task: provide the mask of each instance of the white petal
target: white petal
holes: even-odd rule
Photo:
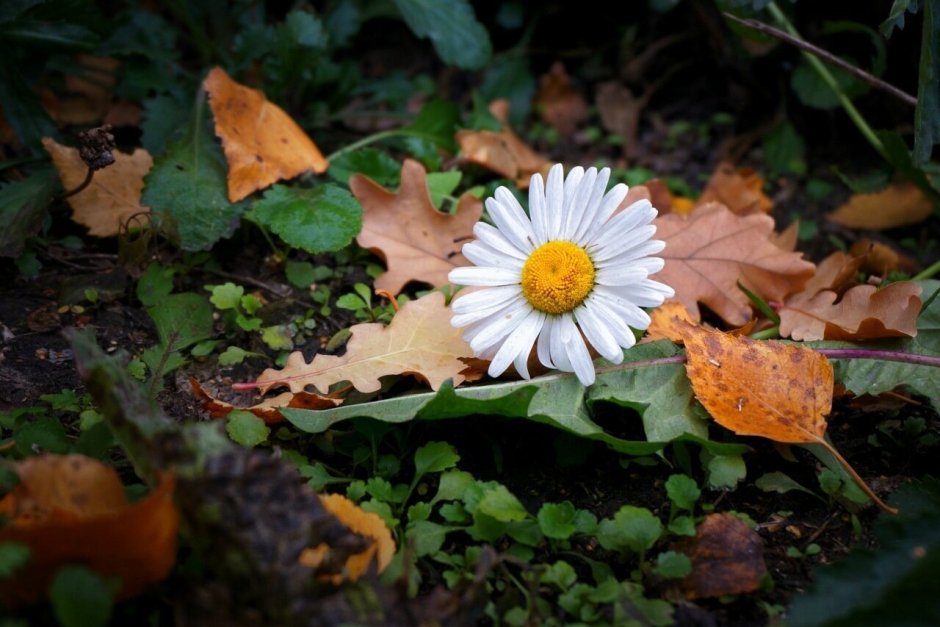
[[[566,212],[563,229],[561,235],[563,239],[572,240],[579,225],[582,220],[588,204],[594,189],[594,184],[597,177],[597,169],[592,167],[585,172],[575,195],[571,202],[566,205]]]
[[[647,278],[648,274],[647,270],[640,266],[620,264],[615,266],[601,267],[597,269],[596,280],[597,284],[614,286],[634,284]]]
[[[592,258],[600,262],[615,257],[623,255],[650,240],[656,232],[656,227],[652,225],[642,225],[631,230],[617,231],[611,230],[601,233],[591,245]]]
[[[564,181],[564,213],[568,212],[574,199],[578,192],[583,177],[585,173],[584,168],[580,166],[576,166],[570,170]]]
[[[503,267],[516,269],[521,273],[524,264],[523,260],[514,257],[510,257],[480,241],[474,241],[463,246],[462,251],[463,255],[477,266],[482,266]]]
[[[648,240],[629,249],[624,250],[615,256],[601,260],[594,257],[596,267],[598,268],[624,264],[633,263],[637,260],[659,253],[665,248],[665,243],[661,240]]]
[[[616,288],[605,286],[598,286],[592,293],[592,297],[596,297],[622,320],[631,327],[638,329],[646,329],[649,325],[650,319],[648,314],[640,308],[633,298],[633,286],[622,288]]]
[[[588,386],[595,382],[595,372],[593,364],[586,346],[572,319],[565,315],[561,320],[563,327],[562,335],[564,339],[562,349],[571,368],[559,368],[568,371],[573,371],[583,385]]]
[[[474,324],[491,317],[495,319],[499,317],[504,312],[516,306],[525,300],[518,295],[513,298],[493,302],[492,304],[480,306],[465,312],[455,314],[451,319],[451,325],[458,328]]]
[[[533,344],[543,325],[545,314],[531,309],[519,323],[514,332],[510,334],[495,355],[489,367],[489,375],[495,377],[504,372],[511,362],[519,360],[523,362],[523,368],[520,373],[525,379],[529,378],[527,369],[525,367],[525,361],[528,357]]]
[[[548,241],[547,230],[547,208],[544,183],[541,174],[537,173],[530,178],[529,197],[529,213],[535,239],[536,246],[540,246]]]
[[[451,283],[468,286],[495,286],[519,284],[521,278],[520,271],[506,268],[466,266],[453,269],[448,273],[448,279]]]
[[[586,225],[584,233],[578,239],[579,243],[586,244],[590,242],[606,225],[614,211],[620,206],[628,192],[628,187],[623,184],[617,184],[605,195],[590,223]]]
[[[531,306],[524,300],[520,303],[515,304],[493,316],[488,320],[485,327],[479,333],[474,335],[470,343],[471,348],[476,354],[500,343],[505,337],[516,329],[524,317],[527,311],[531,311]]]
[[[451,306],[453,313],[458,314],[467,313],[482,307],[491,307],[506,304],[515,297],[519,296],[521,292],[519,287],[510,285],[485,288],[472,291],[463,290],[456,297]]]
[[[534,240],[534,234],[532,230],[531,220],[523,208],[514,194],[505,187],[498,187],[493,194],[502,207],[508,210],[514,221],[520,225],[525,229],[527,242],[532,243]]]
[[[583,305],[574,312],[579,326],[589,342],[603,357],[614,363],[620,363],[623,358],[623,352],[619,344],[610,331],[606,322],[598,317],[589,307]]]
[[[555,364],[555,368],[562,371],[571,372],[572,368],[570,359],[565,348],[565,340],[569,339],[568,328],[563,324],[567,321],[570,322],[569,316],[554,316],[554,325],[550,339],[551,361]]]
[[[609,330],[619,345],[624,348],[630,348],[635,344],[636,340],[635,335],[620,315],[607,305],[606,301],[602,298],[598,297],[596,291],[585,301],[585,306],[591,309],[592,313],[607,323]]]
[[[589,199],[584,213],[576,228],[571,235],[571,240],[581,244],[581,239],[590,228],[593,223],[597,218],[597,214],[601,207],[610,175],[610,168],[603,168],[598,173]]]
[[[481,241],[493,248],[509,256],[523,260],[527,260],[527,254],[516,248],[496,227],[481,221],[475,224],[473,230],[475,236]]]
[[[556,164],[550,170],[548,176],[546,185],[547,217],[547,238],[550,240],[556,238],[560,230],[565,195],[563,177],[563,169],[561,164]]]
[[[555,365],[551,358],[551,347],[550,349],[551,338],[554,332],[554,316],[547,316],[541,333],[538,338],[537,345],[537,353],[539,360],[545,367],[554,369]]]
[[[528,223],[528,219],[524,218],[525,224],[519,221],[512,211],[494,198],[487,198],[485,204],[488,214],[504,237],[515,247],[525,253],[530,253],[533,249],[531,227]]]

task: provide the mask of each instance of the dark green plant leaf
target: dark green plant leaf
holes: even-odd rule
[[[226,430],[230,438],[235,442],[246,447],[254,447],[264,442],[270,434],[270,428],[265,424],[264,420],[247,411],[235,410],[228,414],[226,421]]]
[[[801,176],[806,174],[807,166],[805,159],[805,142],[791,122],[786,121],[773,129],[764,139],[763,145],[765,160],[769,169],[768,178],[774,178],[781,174],[790,174]]]
[[[940,39],[940,9],[935,2],[928,0],[924,2],[921,53],[918,76],[918,95],[915,116],[915,135],[913,159],[915,165],[922,166],[929,161],[935,144],[940,143],[940,50],[937,43]]]
[[[181,350],[211,336],[213,332],[212,308],[205,298],[195,293],[183,293],[169,295],[147,310],[153,320],[160,343],[175,350]]]
[[[253,204],[252,218],[267,227],[288,244],[311,253],[333,252],[347,246],[362,228],[362,207],[349,191],[336,185],[326,184],[310,189],[294,188],[276,184],[265,192],[262,199]]]
[[[500,484],[494,484],[486,489],[474,513],[482,513],[502,523],[522,521],[528,516],[528,512],[519,500],[504,486]]]
[[[598,542],[606,549],[616,551],[624,551],[628,550],[639,553],[644,552],[653,546],[663,532],[662,522],[648,509],[625,504],[616,512],[613,518],[605,519],[600,522],[597,534]]]
[[[169,296],[173,289],[173,278],[175,270],[169,267],[164,267],[155,261],[149,265],[137,282],[136,293],[138,298],[144,306],[150,307],[156,305]]]
[[[358,173],[367,176],[383,187],[394,188],[398,186],[401,168],[401,164],[385,151],[367,147],[342,154],[331,161],[327,174],[340,183],[346,184],[351,176]]]
[[[844,627],[858,625],[891,627],[940,624],[940,606],[937,602],[938,588],[936,573],[940,571],[940,483],[932,477],[920,482],[904,486],[893,495],[890,502],[900,510],[896,516],[882,514],[875,526],[875,534],[878,539],[878,549],[857,548],[846,558],[818,570],[811,589],[796,597],[789,613],[789,624],[793,627]]]
[[[775,472],[766,473],[754,481],[754,485],[763,491],[770,492],[785,493],[791,491],[798,491],[806,493],[818,498],[820,497],[811,490],[808,489],[784,473],[775,471]]]
[[[498,56],[488,68],[484,74],[479,90],[480,95],[485,105],[498,98],[505,98],[510,102],[509,121],[514,125],[522,123],[529,115],[537,87],[535,79],[532,74],[526,55],[507,54]]]
[[[49,592],[49,596],[56,619],[62,627],[104,627],[109,623],[113,607],[112,593],[106,582],[94,571],[84,566],[68,565],[60,568],[53,579]]]
[[[834,109],[840,106],[838,97],[806,60],[801,58],[800,64],[792,71],[790,82],[791,86],[799,99],[804,105],[814,108],[826,110]],[[863,94],[870,89],[867,84],[844,71],[838,68],[829,66],[829,70],[844,94],[850,98]],[[844,59],[851,64],[855,65],[852,59]]]
[[[173,142],[180,139],[181,130],[186,128],[190,113],[177,97],[171,94],[160,94],[147,99],[142,102],[143,112],[141,127],[141,144],[155,158],[162,156]]]
[[[25,18],[21,18],[0,26],[0,39],[7,42],[15,41],[22,44],[42,46],[52,46],[66,48],[91,49],[100,41],[97,34],[82,25],[60,21],[48,21]]]
[[[394,0],[402,16],[415,35],[422,38],[429,38],[438,54],[445,63],[464,69],[480,69],[488,62],[492,51],[489,35],[481,23],[477,20],[471,5],[467,0],[450,0],[446,3],[433,0]]]
[[[58,176],[54,169],[48,167],[34,171],[26,178],[20,181],[6,183],[0,189],[0,222],[3,226],[0,236],[0,257],[18,257],[23,251],[26,239],[35,235],[39,232],[53,196],[61,189]]]
[[[452,153],[456,151],[457,147],[454,136],[460,117],[458,108],[451,102],[443,100],[432,100],[425,104],[413,121],[399,130],[408,135],[408,139],[414,139],[429,142]]]
[[[12,67],[11,58],[7,60],[0,60],[0,106],[6,120],[13,128],[20,142],[33,156],[42,152],[40,140],[44,137],[50,137],[58,141],[62,138],[56,127],[45,111],[33,89],[24,81],[16,67]]]
[[[419,448],[415,453],[415,475],[416,479],[423,476],[428,473],[436,472],[440,472],[456,465],[460,458],[453,446],[445,442],[430,442]]]
[[[31,550],[28,546],[14,542],[0,542],[0,580],[9,579],[14,575],[17,570],[29,561],[31,554]]]
[[[208,249],[216,242],[231,235],[237,226],[245,205],[229,203],[227,196],[226,166],[221,149],[213,133],[207,109],[203,102],[198,102],[185,137],[171,146],[165,155],[155,160],[154,166],[146,177],[141,203],[151,207],[153,217],[161,229],[177,238],[182,249],[191,251]]]
[[[69,452],[71,448],[71,443],[66,434],[64,426],[59,420],[48,416],[44,416],[32,421],[22,423],[12,432],[18,452],[24,456],[35,455],[37,451],[64,454]]]

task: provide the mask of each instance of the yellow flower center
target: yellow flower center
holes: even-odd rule
[[[531,253],[522,270],[521,283],[523,295],[536,310],[551,314],[569,313],[581,304],[594,287],[595,269],[592,260],[584,249],[573,243],[566,241],[551,241],[544,244]]]

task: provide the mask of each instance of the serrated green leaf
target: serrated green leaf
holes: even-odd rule
[[[440,472],[456,465],[460,458],[453,446],[445,442],[431,442],[419,448],[415,453],[415,478],[416,480],[428,473],[436,472]]]
[[[474,513],[482,513],[491,517],[495,520],[504,523],[522,521],[528,516],[528,512],[519,500],[504,485],[496,484],[485,491]]]
[[[701,495],[701,491],[695,481],[686,475],[676,474],[669,477],[665,483],[665,488],[669,499],[677,508],[692,511]]]
[[[340,183],[347,184],[350,177],[355,174],[363,174],[384,187],[389,188],[398,187],[400,177],[401,163],[392,157],[386,152],[371,148],[363,148],[354,151],[342,154],[331,161],[327,174]]]
[[[8,182],[0,188],[0,223],[4,227],[0,231],[0,257],[18,257],[23,251],[26,239],[37,234],[41,227],[49,205],[55,195],[61,188],[58,177],[54,169],[46,167],[33,171],[28,177],[20,181]]]
[[[577,582],[577,574],[573,567],[567,562],[563,561],[557,561],[549,566],[542,576],[540,582],[553,584],[562,590],[566,590]]]
[[[270,229],[289,245],[313,253],[337,251],[348,245],[362,228],[362,209],[360,203],[346,190],[331,183],[310,189],[296,188],[276,184],[264,193],[263,198],[254,204],[253,218]]]
[[[270,434],[270,428],[265,424],[264,420],[247,411],[236,410],[228,413],[226,424],[226,430],[230,438],[237,443],[246,447],[253,447],[265,441]]]
[[[613,518],[605,519],[600,522],[597,534],[597,539],[602,546],[609,550],[643,552],[652,547],[662,534],[663,528],[661,521],[648,509],[625,504],[616,512]]]
[[[228,281],[227,283],[221,285],[213,286],[211,292],[210,302],[218,309],[222,310],[231,309],[235,309],[239,306],[241,299],[244,294],[244,288]]]
[[[94,571],[84,566],[68,565],[58,569],[49,590],[49,596],[55,616],[62,627],[103,627],[109,623],[113,605],[112,593],[106,582]]]
[[[549,538],[565,540],[571,537],[577,530],[575,523],[576,510],[572,503],[568,501],[560,503],[543,503],[537,515],[537,520],[543,534]]]
[[[201,101],[196,107],[185,136],[170,146],[166,154],[155,159],[154,166],[146,176],[141,202],[151,208],[152,215],[161,229],[177,238],[182,249],[192,251],[208,249],[219,240],[230,236],[234,231],[244,210],[244,203],[232,204],[227,199],[227,167],[220,147],[213,133],[206,106]]]
[[[418,37],[429,38],[441,59],[447,64],[470,70],[482,68],[489,60],[492,50],[489,35],[483,25],[477,20],[471,5],[467,0],[451,0],[444,2],[433,0],[394,0],[406,23]]]
[[[422,557],[434,554],[441,550],[447,534],[454,529],[436,523],[425,520],[421,520],[410,524],[406,533],[406,537],[410,540],[414,542],[414,546],[416,557]]]
[[[160,343],[172,351],[182,350],[201,340],[209,338],[213,333],[212,307],[204,297],[194,293],[180,293],[167,296],[147,310],[154,323]]]

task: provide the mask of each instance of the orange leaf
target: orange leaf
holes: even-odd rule
[[[509,102],[504,100],[496,100],[490,104],[489,110],[503,125],[503,129],[499,132],[488,131],[460,130],[455,137],[463,157],[468,161],[475,163],[491,170],[503,177],[515,181],[517,186],[522,189],[527,187],[532,174],[539,172],[545,175],[552,164],[526,144],[514,133],[508,123]]]
[[[828,215],[829,220],[850,228],[878,230],[894,228],[919,223],[931,215],[933,211],[933,203],[922,190],[912,183],[906,181],[890,185],[885,189],[877,193],[852,195],[847,202]]]
[[[730,324],[737,326],[743,325],[751,316],[749,299],[737,286],[738,280],[751,291],[772,302],[780,302],[788,295],[800,290],[813,273],[814,265],[801,259],[801,254],[781,250],[769,240],[775,224],[770,217],[763,215],[738,216],[722,205],[713,203],[698,208],[687,218],[674,214],[660,216],[653,222],[657,227],[656,238],[666,241],[666,249],[660,254],[665,260],[665,267],[653,278],[674,288],[677,298],[689,311],[696,320],[700,319],[699,302],[704,304]]]
[[[425,381],[436,391],[445,380],[451,379],[456,387],[468,378],[462,372],[467,366],[460,358],[468,359],[473,356],[472,351],[462,337],[462,332],[450,325],[451,311],[444,304],[444,296],[439,292],[432,292],[419,299],[405,303],[387,326],[377,323],[358,324],[351,327],[352,335],[344,355],[336,356],[319,354],[308,364],[300,351],[292,353],[282,370],[266,369],[256,381],[263,392],[277,386],[288,386],[293,393],[302,392],[307,384],[325,392],[333,384],[347,380],[360,392],[373,392],[381,389],[380,377],[401,374],[412,374]]]
[[[841,456],[824,438],[827,426],[826,417],[831,409],[834,379],[832,366],[824,356],[805,347],[773,341],[759,341],[708,330],[685,323],[677,323],[683,331],[687,357],[687,372],[695,395],[716,422],[740,435],[760,436],[784,443],[819,444],[832,454],[874,502],[887,511],[891,509],[879,499]]]
[[[83,563],[103,576],[119,576],[123,582],[118,597],[125,598],[139,594],[144,588],[165,578],[175,563],[179,514],[173,502],[174,476],[168,473],[162,476],[158,486],[146,497],[132,504],[127,501],[122,484],[113,468],[93,459],[78,455],[44,455],[19,462],[15,468],[21,482],[0,501],[0,513],[11,520],[0,529],[0,542],[18,542],[31,547],[31,558],[12,581],[0,583],[0,595],[5,603],[16,604],[36,600],[45,592],[59,566],[70,563]]]
[[[375,280],[375,287],[397,295],[410,280],[421,281],[436,287],[446,285],[448,272],[456,266],[470,265],[460,252],[465,241],[473,238],[473,227],[482,215],[483,203],[467,194],[460,198],[455,215],[438,212],[432,205],[426,181],[426,172],[420,163],[406,158],[402,166],[400,187],[397,194],[390,192],[363,175],[353,175],[349,181],[350,188],[364,208],[363,227],[357,238],[358,244],[383,256],[389,270]]]
[[[382,519],[376,514],[364,511],[352,501],[338,493],[318,496],[325,509],[353,532],[373,540],[362,552],[349,556],[345,564],[344,573],[325,577],[336,586],[345,581],[355,582],[364,574],[375,559],[378,572],[382,572],[389,564],[395,552],[395,543],[389,530]],[[300,557],[300,563],[311,568],[315,568],[325,561],[329,554],[330,549],[328,545],[322,544],[303,551]]]
[[[804,293],[792,299],[780,310],[780,335],[797,340],[844,340],[915,336],[917,332],[917,320],[922,306],[920,286],[908,281],[894,283],[880,289],[872,285],[860,285],[847,290],[837,302],[838,294],[830,290],[823,290],[809,297]]]
[[[221,68],[215,67],[208,75],[202,85],[209,95],[209,102],[214,116],[216,135],[221,139],[228,166],[228,197],[231,202],[236,202],[256,191],[267,187],[279,180],[292,178],[308,170],[318,173],[324,172],[329,164],[315,144],[293,119],[278,106],[268,101],[263,93],[235,82]]]
[[[742,168],[736,169],[730,163],[724,162],[717,167],[698,200],[699,206],[712,202],[720,202],[730,209],[734,213],[739,215],[764,214],[769,213],[773,206],[773,202],[763,191],[763,180],[752,168]]]
[[[724,513],[708,514],[696,529],[696,536],[678,543],[676,548],[688,555],[692,564],[692,571],[681,583],[687,599],[711,598],[752,592],[760,588],[766,571],[762,541],[759,535],[738,517]]]
[[[152,169],[153,161],[146,149],[138,148],[130,155],[114,151],[115,163],[95,172],[90,184],[80,192],[68,197],[67,201],[72,208],[74,221],[87,227],[91,235],[99,237],[110,237],[119,234],[122,225],[133,215],[149,211],[149,207],[141,206],[140,201],[145,175]],[[88,168],[82,160],[77,149],[61,145],[49,138],[42,138],[43,146],[50,155],[64,187],[68,191],[76,188],[85,180]]]
[[[671,299],[650,312],[651,322],[642,341],[653,341],[661,339],[667,339],[679,343],[683,341],[686,325],[685,323],[694,323],[688,311],[682,303]]]
[[[240,409],[247,411],[262,419],[268,424],[277,424],[285,420],[279,409],[284,408],[291,408],[316,410],[332,408],[341,404],[341,399],[301,391],[296,393],[286,392],[247,408],[236,407],[230,403],[213,398],[202,386],[197,380],[190,378],[190,384],[195,396],[203,402],[203,406],[213,418],[225,417],[233,410]]]

